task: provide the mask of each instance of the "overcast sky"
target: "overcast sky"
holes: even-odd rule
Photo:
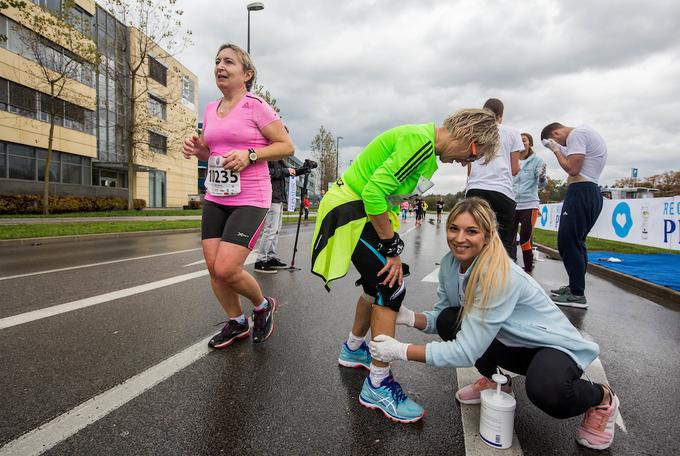
[[[505,104],[505,124],[533,134],[536,152],[547,161],[550,178],[566,179],[552,154],[538,143],[541,128],[555,120],[571,127],[586,123],[601,133],[607,142],[609,156],[600,184],[612,184],[616,178],[629,177],[632,167],[638,167],[640,178],[680,167],[680,3],[676,0],[545,1],[473,0],[264,0],[265,10],[251,13],[251,53],[258,71],[258,80],[272,93],[295,143],[297,157],[308,159],[311,140],[321,125],[340,137],[341,169],[375,136],[390,127],[408,123],[438,122],[462,107],[480,107],[488,97],[500,98]],[[194,45],[180,53],[177,58],[199,77],[199,118],[208,102],[222,97],[213,82],[213,58],[220,43],[230,42],[247,47],[247,1],[178,0],[184,11],[183,26],[193,31]],[[454,193],[465,188],[465,172],[459,165],[443,165],[435,175],[433,193]]]

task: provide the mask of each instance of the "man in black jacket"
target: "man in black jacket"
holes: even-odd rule
[[[268,161],[269,170],[272,186],[272,199],[271,206],[265,219],[264,226],[261,236],[260,245],[254,271],[262,273],[276,273],[278,269],[282,269],[288,266],[280,260],[276,251],[280,230],[282,225],[283,203],[286,197],[286,181],[288,177],[297,175],[295,169],[287,167],[284,161]]]

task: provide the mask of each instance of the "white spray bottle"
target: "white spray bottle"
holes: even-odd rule
[[[483,441],[490,446],[501,449],[506,449],[511,447],[513,439],[514,421],[514,414],[516,406],[516,399],[511,395],[502,391],[500,387],[508,382],[508,378],[504,375],[498,373],[493,375],[492,379],[496,384],[496,390],[488,389],[481,392],[480,435]]]

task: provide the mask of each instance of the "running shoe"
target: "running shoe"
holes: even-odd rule
[[[605,386],[609,391],[611,395],[611,401],[609,405],[601,405],[590,408],[585,414],[582,422],[578,430],[576,439],[578,443],[586,447],[599,450],[606,449],[610,447],[613,441],[615,432],[615,421],[617,416],[620,403],[618,398],[611,390],[608,386]]]
[[[556,295],[560,295],[568,293],[571,293],[570,289],[568,285],[566,285],[557,289],[551,290],[549,291],[553,294]]]
[[[277,309],[277,304],[275,299],[271,297],[265,297],[267,304],[262,310],[254,310],[252,318],[254,323],[252,336],[255,343],[260,343],[266,341],[271,335],[274,329],[274,314]]]
[[[458,390],[455,395],[456,399],[462,404],[472,405],[481,403],[481,391],[489,389],[496,389],[496,383],[485,377],[482,377],[474,383],[466,386]],[[512,387],[510,378],[508,376],[509,382],[505,385],[501,385],[501,390],[506,393],[512,394]]]
[[[402,423],[412,423],[418,421],[423,417],[425,412],[421,406],[406,396],[399,383],[395,381],[391,374],[381,382],[379,387],[373,387],[368,376],[365,380],[359,398],[359,402],[365,407],[382,411],[385,416],[395,421]]]
[[[553,302],[558,305],[568,307],[578,308],[583,309],[587,309],[588,305],[585,296],[580,296],[574,295],[570,292],[563,294],[557,295],[552,297]]]
[[[342,345],[341,352],[338,359],[338,364],[344,367],[355,368],[361,368],[370,369],[371,357],[368,346],[366,342],[362,342],[361,346],[355,350],[351,350],[345,341]]]
[[[278,271],[274,268],[269,265],[269,261],[256,261],[254,268],[255,272],[271,274],[277,273]]]
[[[229,319],[221,331],[210,340],[208,344],[210,348],[221,349],[227,347],[237,340],[246,338],[250,335],[250,331],[247,319],[243,325],[234,320]]]
[[[275,258],[271,258],[267,263],[270,268],[279,269],[284,269],[288,267],[289,266],[285,263],[281,262],[279,259]]]

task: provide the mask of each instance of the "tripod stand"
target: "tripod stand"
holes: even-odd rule
[[[301,270],[295,266],[295,258],[297,251],[297,247],[301,222],[304,210],[304,200],[307,194],[308,179],[309,175],[309,170],[305,175],[301,192],[300,201],[300,208],[294,245],[293,254],[290,264],[286,269],[292,272]]]

